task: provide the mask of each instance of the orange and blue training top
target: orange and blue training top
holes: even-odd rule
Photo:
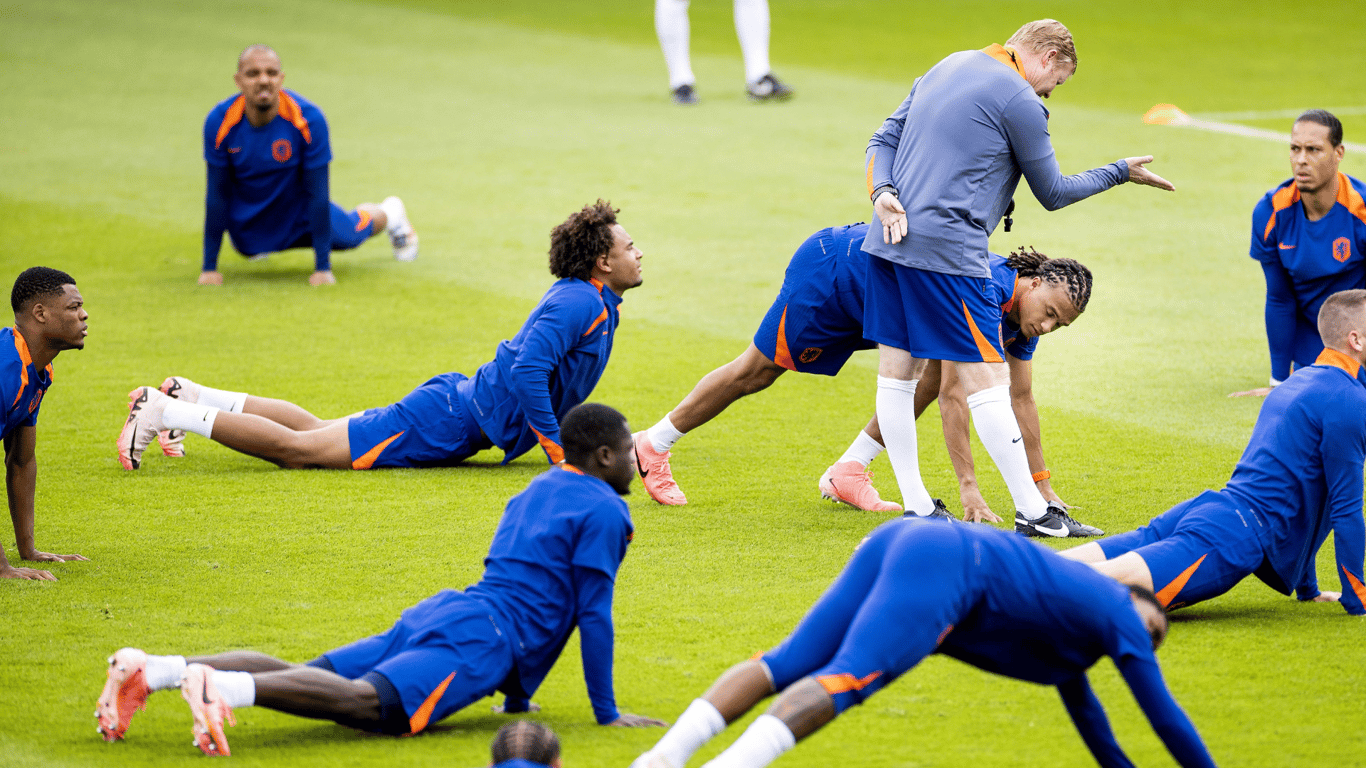
[[[328,126],[321,110],[295,92],[280,90],[278,116],[262,127],[253,126],[245,116],[245,97],[240,94],[221,101],[209,112],[203,127],[203,149],[209,177],[206,205],[205,268],[215,266],[224,227],[237,250],[248,255],[284,250],[312,232],[316,218],[323,232],[329,232],[326,167],[332,159]],[[321,210],[310,214],[310,204]],[[312,176],[319,180],[310,184]]]
[[[1271,362],[1271,377],[1282,382],[1290,375],[1292,362],[1297,369],[1313,365],[1323,346],[1317,332],[1317,315],[1326,297],[1343,290],[1366,288],[1366,184],[1339,172],[1337,199],[1328,214],[1316,221],[1307,220],[1300,193],[1291,178],[1261,198],[1253,211],[1250,256],[1261,263],[1268,283],[1265,318]]]
[[[0,427],[0,438],[7,436],[18,426],[36,426],[40,406],[45,393],[52,383],[52,369],[51,364],[40,370],[34,365],[27,343],[15,327],[0,329],[0,408],[4,408],[4,417]]]

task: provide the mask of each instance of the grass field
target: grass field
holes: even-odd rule
[[[784,106],[746,103],[728,1],[693,0],[694,66],[703,103],[689,110],[670,105],[648,0],[551,0],[238,3],[50,0],[0,4],[0,204],[0,280],[40,262],[75,274],[92,317],[87,350],[61,355],[39,427],[38,547],[92,558],[52,567],[59,583],[0,583],[0,765],[166,765],[194,759],[186,707],[172,692],[155,695],[122,744],[103,744],[91,719],[107,653],[123,645],[189,655],[245,646],[297,661],[388,626],[401,609],[438,590],[473,583],[504,502],[545,466],[534,454],[501,468],[496,450],[449,470],[287,472],[193,437],[181,462],[150,457],[136,475],[120,469],[113,446],[131,388],[178,373],[208,384],[294,400],[327,417],[392,402],[436,372],[472,371],[515,331],[551,280],[544,257],[549,229],[585,202],[608,197],[645,253],[645,286],[627,294],[613,360],[593,399],[619,407],[638,429],[657,421],[705,373],[741,351],[776,291],[791,251],[815,229],[868,217],[861,165],[866,137],[904,96],[913,78],[950,51],[1002,41],[1024,20],[1052,15],[1070,24],[1078,41],[1081,71],[1050,100],[1053,139],[1065,172],[1150,152],[1177,193],[1125,187],[1050,214],[1021,190],[1015,232],[994,236],[997,251],[1023,244],[1084,261],[1097,275],[1093,302],[1076,325],[1041,342],[1035,377],[1053,483],[1085,521],[1123,532],[1203,489],[1222,485],[1248,437],[1259,403],[1224,396],[1267,379],[1260,273],[1246,256],[1251,205],[1289,173],[1282,144],[1140,123],[1148,106],[1171,101],[1192,114],[1344,107],[1348,141],[1366,141],[1365,19],[1355,3],[889,2],[885,0],[772,0],[774,69],[799,90]],[[864,352],[836,378],[790,376],[679,443],[672,466],[691,503],[666,511],[639,491],[629,498],[638,533],[618,581],[616,688],[621,709],[672,719],[728,665],[779,642],[881,516],[822,503],[815,482],[872,412],[875,358]],[[1218,600],[1177,613],[1161,657],[1168,681],[1222,765],[1366,766],[1366,740],[1348,719],[1366,703],[1362,623],[1331,605],[1301,605],[1251,581]],[[396,264],[381,241],[334,257],[337,286],[310,289],[311,253],[289,252],[251,265],[225,251],[221,289],[196,287],[204,190],[198,131],[209,106],[229,95],[236,52],[261,40],[281,50],[290,87],[324,107],[333,133],[332,197],[344,205],[401,194],[423,241],[418,262]],[[1052,690],[987,676],[951,660],[933,658],[781,759],[786,766],[1094,765]],[[228,736],[239,765],[483,765],[497,725],[486,700],[409,740],[378,737],[252,708]],[[594,726],[573,643],[536,698],[564,742],[567,766],[624,766],[660,734]],[[1108,661],[1091,674],[1121,742],[1139,765],[1172,763]],[[934,411],[921,421],[922,466],[930,489],[958,505]],[[986,499],[1004,513],[1010,499],[979,446]],[[885,457],[874,467],[883,496],[899,498]],[[1318,563],[1325,588],[1337,583],[1330,549]],[[1245,123],[1289,132],[1289,120],[1250,117]],[[698,756],[698,765],[739,734],[737,726]],[[1366,176],[1366,159],[1348,154],[1343,170]]]

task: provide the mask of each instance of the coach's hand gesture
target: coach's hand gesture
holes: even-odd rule
[[[1147,170],[1144,166],[1154,160],[1154,156],[1126,157],[1125,161],[1129,167],[1129,182],[1155,187],[1169,191],[1175,191],[1174,185],[1163,178]]]
[[[885,244],[898,244],[907,233],[907,219],[905,211],[897,196],[888,191],[880,194],[874,203],[875,213],[882,224]]]

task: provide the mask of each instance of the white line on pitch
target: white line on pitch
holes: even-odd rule
[[[1192,128],[1253,138],[1265,139],[1285,143],[1289,143],[1289,135],[1271,130],[1205,119],[1194,118],[1172,104],[1159,104],[1150,109],[1143,117],[1144,123]],[[1366,153],[1366,144],[1343,142],[1343,146],[1353,151]]]

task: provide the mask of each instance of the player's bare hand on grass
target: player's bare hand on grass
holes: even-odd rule
[[[1339,602],[1342,594],[1338,592],[1322,591],[1311,601],[1320,603],[1327,602]]]
[[[44,562],[88,561],[88,558],[78,554],[57,554],[38,551],[22,554],[20,558],[27,561]]]
[[[198,279],[198,285],[213,285],[215,286],[223,284],[223,277],[221,273],[217,271],[207,271],[201,273]]]
[[[1129,182],[1155,187],[1169,191],[1175,191],[1175,186],[1163,178],[1147,170],[1144,166],[1154,160],[1153,156],[1125,158],[1125,162],[1129,165]]]
[[[21,567],[11,567],[0,568],[0,578],[57,581],[56,577],[47,571],[38,569]]]
[[[1229,397],[1265,397],[1272,391],[1272,387],[1262,387],[1249,390],[1230,393]]]
[[[1002,522],[1002,518],[992,512],[978,489],[973,489],[960,491],[960,498],[964,512],[963,517],[964,522],[974,522],[997,523]]]
[[[903,207],[896,196],[889,192],[882,192],[874,203],[875,212],[883,227],[884,243],[898,244],[907,233],[907,218]]]
[[[525,710],[517,710],[512,714],[530,713],[534,713],[542,711],[542,707],[538,704],[534,702],[530,702]],[[505,705],[496,705],[491,707],[491,711],[496,714],[508,714]]]
[[[330,271],[316,271],[310,275],[309,284],[313,286],[327,285],[336,284],[336,279],[333,273]]]
[[[625,713],[621,713],[618,718],[607,725],[613,727],[668,727],[669,723],[665,721],[649,717]]]

